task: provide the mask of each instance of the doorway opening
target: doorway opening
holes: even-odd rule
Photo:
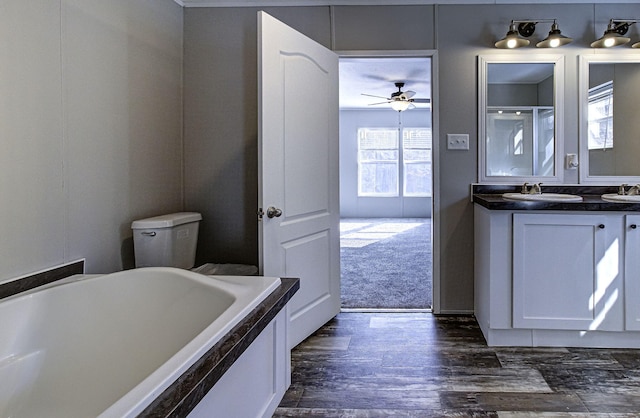
[[[432,90],[432,57],[395,55],[374,56],[341,56],[339,61],[340,93],[340,203],[341,305],[343,310],[369,311],[374,310],[390,311],[407,310],[430,311],[433,305],[432,193],[432,159],[433,116],[431,104]]]

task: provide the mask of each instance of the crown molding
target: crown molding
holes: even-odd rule
[[[397,5],[450,5],[473,4],[531,4],[532,0],[173,0],[182,7],[194,8],[201,7],[262,7],[285,6],[367,6],[386,5],[390,6]],[[582,0],[537,0],[535,4],[578,4],[582,3],[597,4],[626,4],[637,3],[638,0],[594,0],[590,1]]]

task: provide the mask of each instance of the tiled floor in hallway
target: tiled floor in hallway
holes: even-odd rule
[[[640,417],[640,350],[606,349],[488,347],[474,318],[466,316],[438,316],[420,313],[341,313],[292,351],[292,384],[273,417],[351,417],[356,418],[417,417]]]

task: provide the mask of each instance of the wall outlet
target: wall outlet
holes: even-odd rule
[[[469,134],[447,134],[447,149],[452,150],[469,150]]]
[[[576,169],[579,165],[578,155],[576,154],[566,154],[565,161],[565,168],[570,170],[572,169]]]

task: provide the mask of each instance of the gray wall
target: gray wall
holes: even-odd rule
[[[553,106],[553,93],[554,89],[553,76],[539,83],[535,84],[489,84],[487,88],[487,106]]]
[[[32,0],[25,2],[3,2],[0,18],[1,103],[0,122],[0,281],[85,257],[88,273],[111,272],[133,265],[130,224],[133,219],[182,209],[182,117],[182,9],[171,0],[91,0]]]
[[[493,43],[505,35],[511,19],[557,18],[563,32],[573,37],[574,43],[551,52],[565,54],[565,152],[577,153],[578,123],[578,54],[600,53],[589,48],[588,43],[601,36],[611,16],[637,16],[637,4],[578,4],[512,5],[491,5],[286,7],[264,9],[270,14],[326,46],[338,50],[398,50],[437,49],[439,64],[439,158],[440,198],[433,207],[440,217],[440,256],[441,278],[440,299],[442,311],[469,311],[473,309],[473,228],[472,205],[469,201],[469,184],[477,181],[477,55],[482,54],[505,54],[493,47]],[[185,10],[185,151],[186,207],[203,212],[205,220],[198,258],[202,261],[257,263],[257,230],[255,212],[257,207],[256,8],[194,8]],[[447,151],[446,133],[469,133],[471,145],[469,152]],[[566,171],[565,183],[578,183],[577,171]],[[534,41],[545,37],[549,29],[540,23]],[[531,47],[525,50],[528,55],[550,52]],[[630,34],[638,38],[635,24]]]
[[[431,197],[359,197],[357,181],[358,177],[358,162],[357,129],[363,127],[378,127],[389,128],[397,127],[399,123],[399,114],[388,109],[375,110],[371,109],[361,110],[340,110],[340,217],[431,217]],[[400,113],[402,127],[412,128],[423,127],[431,128],[431,111],[422,109],[415,109]]]
[[[257,264],[257,139],[256,8],[195,8],[183,10],[171,0],[35,0],[3,4],[0,28],[2,37],[0,87],[3,93],[0,126],[0,220],[0,281],[78,258],[87,258],[87,272],[109,272],[132,266],[131,220],[182,209],[201,211],[204,215],[198,259],[202,261]],[[440,199],[433,208],[440,216],[441,307],[444,312],[473,309],[473,220],[467,191],[477,175],[477,54],[505,54],[492,46],[495,40],[505,35],[510,19],[557,18],[563,32],[576,39],[572,44],[552,52],[566,55],[564,151],[578,153],[578,54],[612,53],[590,49],[587,44],[602,34],[610,17],[637,17],[637,4],[595,4],[489,5],[292,7],[264,8],[269,13],[322,44],[336,50],[404,50],[437,49],[439,64],[439,152]],[[446,133],[470,133],[470,152],[448,151],[445,146]],[[577,171],[565,171],[565,183],[578,183]],[[540,24],[534,38],[541,39],[549,29]],[[631,26],[630,37],[639,38],[638,25]],[[525,54],[550,53],[529,47]]]
[[[257,195],[258,185],[257,162],[257,8],[185,8],[184,92],[185,184],[185,204],[188,209],[202,212],[204,220],[200,223],[197,263],[214,262],[250,264],[258,265],[257,230]],[[328,47],[330,42],[329,9],[324,7],[264,9],[276,18],[286,21],[294,28]]]

